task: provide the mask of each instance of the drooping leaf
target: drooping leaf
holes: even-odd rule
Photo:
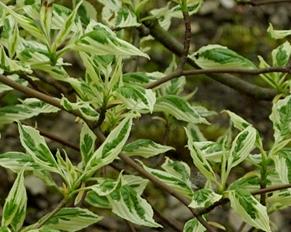
[[[241,189],[237,191],[234,190],[226,192],[231,203],[231,207],[244,221],[258,229],[260,229],[264,231],[271,232],[270,226],[269,223],[269,218],[267,212],[266,207],[261,204],[258,200],[249,193]]]
[[[140,156],[145,158],[149,158],[166,152],[175,148],[169,146],[158,144],[148,139],[138,139],[133,142],[128,144],[124,146],[123,151],[126,155],[131,156]]]
[[[208,46],[201,47],[198,51],[191,55],[190,56],[191,60],[192,58],[198,66],[203,69],[207,69],[216,68],[216,69],[223,68],[240,68],[253,69],[257,67],[249,60],[240,55],[224,46],[218,45],[206,45]]]
[[[291,35],[291,30],[275,30],[272,25],[273,24],[270,24],[267,30],[267,31],[273,39],[282,39],[290,35]]]
[[[101,220],[103,218],[99,216],[86,209],[76,207],[74,208],[63,208],[48,220],[44,225],[45,228],[54,229],[62,231],[72,232],[81,230]]]
[[[10,226],[14,231],[18,231],[21,228],[24,221],[26,215],[27,197],[26,190],[24,184],[24,176],[23,169],[18,175],[5,201],[2,218],[2,226]]]

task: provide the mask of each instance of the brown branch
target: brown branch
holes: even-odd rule
[[[240,92],[255,98],[263,100],[271,100],[275,97],[277,93],[275,90],[267,88],[263,88],[245,81],[231,75],[224,74],[222,75],[211,74],[207,75],[212,79],[236,90]],[[183,45],[172,36],[169,33],[159,26],[158,20],[145,20],[143,23],[145,27],[141,27],[141,31],[146,31],[148,30],[151,35],[164,46],[175,54],[181,56],[183,53]],[[186,62],[195,68],[197,67],[194,61],[188,58]]]
[[[269,67],[271,68],[255,69],[249,69],[231,68],[225,69],[227,68],[211,69],[196,69],[186,70],[181,72],[177,71],[165,76],[162,78],[145,86],[145,88],[149,88],[149,89],[157,87],[162,84],[179,77],[184,75],[185,76],[192,76],[206,74],[221,74],[219,73],[226,74],[224,73],[233,74],[237,74],[258,75],[262,74],[279,72],[282,73],[286,73],[290,74],[291,72],[291,68],[289,67]]]

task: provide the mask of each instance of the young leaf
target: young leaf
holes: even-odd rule
[[[144,113],[149,111],[151,114],[153,111],[156,100],[155,93],[153,90],[147,89],[145,89],[142,87],[135,85],[134,85],[127,84],[123,86],[119,88],[118,87],[116,94],[117,94],[117,98],[122,100],[123,102],[127,107],[127,108],[135,111],[142,112]]]
[[[270,226],[269,223],[269,219],[266,208],[265,206],[261,205],[259,201],[249,193],[241,189],[237,191],[235,190],[229,191],[228,190],[227,195],[230,201],[232,209],[238,214],[240,215],[240,216],[244,221],[258,229],[260,229],[264,231],[271,232]]]
[[[194,142],[192,136],[192,135],[189,130],[185,128],[186,134],[188,138],[188,148],[190,151],[191,156],[195,165],[197,168],[207,179],[215,182],[216,181],[216,177],[214,171],[213,171],[211,166],[207,160],[205,154],[201,151],[197,145],[197,142]]]
[[[114,129],[111,132],[103,143],[94,153],[88,162],[86,168],[84,169],[90,172],[94,171],[110,163],[115,159],[116,159],[119,154],[120,153],[128,138],[131,130],[132,124],[132,117],[133,116],[129,115]]]
[[[41,135],[40,137],[39,131],[29,126],[25,126],[20,124],[18,124],[18,128],[20,135],[20,140],[22,145],[25,149],[27,153],[31,155],[32,159],[34,160],[37,165],[42,166],[45,170],[58,173],[58,165],[53,155],[47,145],[45,140]]]
[[[158,98],[154,108],[155,113],[156,112],[162,112],[167,113],[171,115],[177,119],[180,120],[191,123],[203,123],[207,124],[208,123],[206,119],[202,117],[199,114],[195,109],[195,107],[191,106],[186,100],[178,96],[172,95],[166,95],[168,96],[163,96]]]
[[[74,208],[63,208],[48,220],[44,225],[45,228],[58,230],[63,231],[72,232],[81,230],[101,220],[103,218],[99,216],[86,209],[76,207]]]
[[[274,30],[273,26],[271,25],[273,24],[270,24],[267,30],[267,31],[273,39],[282,39],[290,35],[291,35],[291,30]]]
[[[17,231],[21,228],[24,221],[26,215],[27,197],[26,190],[24,184],[24,176],[23,169],[18,175],[5,201],[2,218],[2,226],[9,226],[15,231]]]
[[[138,139],[133,142],[128,144],[124,146],[123,151],[126,155],[131,156],[140,156],[145,158],[149,158],[166,152],[175,148],[169,146],[158,144],[148,139]]]
[[[83,123],[82,129],[80,135],[80,151],[82,158],[82,164],[85,165],[86,165],[88,161],[89,161],[93,154],[95,149],[95,146],[96,136],[87,125],[86,123]]]
[[[208,45],[201,48],[196,52],[192,55],[191,54],[190,58],[193,59],[198,66],[203,69],[232,68],[240,68],[253,69],[257,67],[249,60],[240,55],[224,46],[218,45]]]
[[[291,148],[286,147],[281,149],[275,154],[272,155],[272,159],[273,159],[275,165],[275,169],[280,179],[281,183],[287,184],[290,182],[291,178],[291,160],[290,156]]]
[[[206,230],[206,228],[195,218],[188,220],[185,224],[183,230],[183,232],[205,232]]]
[[[274,134],[275,140],[277,143],[283,140],[287,140],[291,138],[291,94],[283,99],[277,101],[277,102],[273,104],[272,113],[270,116],[270,118],[273,123]]]
[[[219,200],[223,197],[222,196],[213,192],[213,190],[207,188],[203,188],[193,192],[192,200],[189,206],[189,207],[196,208],[201,208],[210,206],[210,205]]]
[[[132,187],[125,185],[126,186],[121,186],[118,190],[114,191],[110,196],[110,202],[112,206],[112,212],[120,217],[130,221],[136,224],[151,227],[162,227],[154,221],[153,216],[153,211],[149,203],[138,195],[136,191]]]

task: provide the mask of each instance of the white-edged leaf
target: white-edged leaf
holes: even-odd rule
[[[291,178],[291,160],[290,156],[291,152],[291,148],[287,147],[279,150],[277,153],[273,154],[272,155],[272,160],[274,161],[275,169],[280,179],[281,183],[286,184],[287,184],[290,182]]]
[[[273,26],[271,25],[273,24],[270,24],[267,30],[267,31],[273,39],[282,39],[286,37],[291,35],[291,30],[274,30]]]
[[[15,121],[18,121],[30,118],[38,115],[42,113],[54,113],[59,111],[59,109],[46,103],[34,98],[28,98],[30,99],[26,99],[21,103],[23,104],[18,104],[11,106],[5,106],[0,108],[0,125],[9,124]]]
[[[14,231],[18,231],[21,228],[24,221],[26,215],[27,197],[26,191],[24,183],[24,171],[22,170],[18,175],[5,201],[4,208],[3,206],[2,222],[2,226],[10,226]]]
[[[36,164],[44,168],[45,170],[58,173],[58,166],[56,161],[53,155],[47,145],[45,140],[40,134],[37,130],[29,126],[21,125],[19,122],[18,127],[18,128],[20,135],[20,140],[22,145],[25,149],[28,154],[31,155],[32,159],[34,160]]]
[[[43,226],[50,229],[54,229],[62,231],[72,232],[81,230],[101,220],[103,218],[99,216],[86,209],[76,207],[74,208],[63,208],[58,212],[51,217]]]
[[[90,189],[100,196],[107,196],[110,194],[120,186],[121,182],[121,179],[122,171],[119,175],[117,180],[112,179],[108,178],[98,178],[98,184],[96,184],[92,186],[90,186]]]
[[[227,192],[227,196],[229,199],[231,204],[231,208],[247,223],[253,226],[258,229],[260,229],[267,232],[271,232],[270,226],[269,223],[269,218],[267,212],[266,207],[261,204],[256,198],[249,193],[241,189],[237,190],[232,190]]]
[[[86,123],[83,123],[80,135],[80,151],[82,158],[82,164],[85,166],[90,159],[93,154],[95,150],[95,148],[96,136],[88,126]]]
[[[289,42],[287,41],[280,45],[272,51],[272,56],[273,66],[276,67],[282,67],[287,65],[290,58],[291,52],[291,46]]]
[[[140,156],[145,158],[149,158],[166,152],[175,148],[169,146],[163,145],[156,143],[149,139],[138,139],[124,146],[123,151],[126,155],[131,156]]]
[[[222,195],[220,195],[216,193],[212,190],[208,188],[204,188],[194,191],[193,194],[192,199],[190,204],[189,207],[196,208],[200,208],[207,207],[211,205],[222,198]]]
[[[118,99],[121,99],[128,109],[139,112],[144,112],[142,113],[148,112],[152,113],[153,111],[156,100],[155,92],[153,90],[149,89],[145,89],[142,87],[135,85],[126,84],[126,85],[119,87],[116,92]]]
[[[24,86],[27,86],[28,84],[29,83],[25,80],[19,77],[18,75],[14,74],[12,75],[7,75],[6,77],[10,79],[15,82]],[[14,89],[2,83],[0,83],[0,93],[1,93],[12,90]]]
[[[250,192],[258,190],[260,187],[260,176],[258,172],[256,171],[252,171],[254,172],[249,172],[240,178],[236,180],[230,184],[229,189],[234,190],[240,191],[240,189],[243,189]]]
[[[275,211],[281,210],[285,208],[290,207],[291,203],[291,191],[289,190],[280,190],[282,191],[277,191],[273,192],[271,196],[268,196],[267,200],[266,200],[268,208],[268,212],[271,213]]]
[[[133,188],[125,184],[115,191],[110,195],[110,201],[112,208],[112,212],[120,217],[130,221],[131,222],[140,225],[151,227],[162,227],[154,221],[153,216],[153,211],[149,203],[140,196],[137,193]]]
[[[199,67],[203,69],[220,68],[240,68],[253,69],[257,67],[249,60],[240,55],[224,46],[218,45],[206,45],[208,46],[201,47],[198,51],[191,55],[190,56],[191,59],[195,61],[195,62]]]
[[[129,136],[131,130],[132,124],[132,115],[130,115],[123,119],[117,127],[113,129],[106,139],[102,144],[94,153],[88,162],[86,167],[85,169],[90,172],[98,169],[110,163],[115,159],[116,159],[119,154],[122,150]]]
[[[148,55],[144,53],[129,43],[125,41],[118,38],[109,28],[102,24],[95,22],[91,21],[87,28],[86,33],[78,40],[76,42],[73,48],[77,50],[86,52],[93,55],[107,55],[128,56],[142,56],[148,58]]]
[[[15,152],[17,151],[13,152],[8,152],[0,154],[0,166],[9,169],[14,172],[18,172],[23,169],[28,170],[34,170],[32,169],[38,167],[35,163],[30,155],[20,152]]]
[[[272,112],[270,116],[270,118],[273,123],[274,134],[275,142],[277,143],[283,140],[287,140],[291,138],[291,94],[283,99],[279,100],[273,104]]]
[[[183,121],[191,123],[203,123],[207,124],[208,123],[206,119],[202,117],[199,114],[195,109],[195,107],[191,106],[186,100],[181,97],[173,95],[168,95],[166,96],[158,97],[154,108],[154,112],[163,112],[171,115],[177,119]]]
[[[206,230],[206,228],[195,218],[188,220],[185,224],[183,230],[183,232],[205,232]]]
[[[190,151],[191,156],[194,164],[197,168],[207,179],[215,182],[216,181],[216,177],[214,172],[209,162],[207,161],[206,156],[201,150],[197,144],[197,142],[194,142],[192,136],[192,135],[188,129],[186,128],[185,127],[186,134],[188,138],[188,148]]]
[[[166,170],[161,170],[150,168],[142,164],[144,169],[149,172],[156,177],[161,181],[174,188],[175,189],[188,197],[191,197],[193,192],[192,188],[192,184],[190,181],[189,176],[190,178],[190,172],[189,174],[190,169],[186,164],[180,161],[172,161],[170,162],[175,162],[175,168],[173,164],[171,168],[169,165],[163,166],[163,169],[166,168]],[[181,173],[177,172],[180,171]]]
[[[248,127],[239,133],[234,140],[231,147],[230,154],[228,159],[228,163],[227,167],[230,169],[236,166],[240,163],[245,160],[252,150],[254,149],[256,140],[256,131],[252,126],[248,126]]]
[[[223,153],[222,144],[218,143],[219,142],[207,141],[203,141],[199,142],[196,142],[196,144],[201,151],[205,154],[207,160],[209,160],[215,162],[219,162],[221,161],[221,157]]]

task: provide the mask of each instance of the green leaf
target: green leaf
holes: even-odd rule
[[[189,207],[196,208],[200,208],[207,207],[211,205],[215,202],[221,199],[222,197],[221,195],[217,194],[212,190],[208,188],[204,188],[193,192],[192,200],[189,206]]]
[[[91,190],[92,191],[88,191],[88,193],[86,195],[85,201],[89,204],[93,206],[93,207],[100,208],[111,209],[111,206],[107,197],[105,196],[101,196],[99,195],[95,192]]]
[[[117,127],[113,129],[106,139],[102,144],[94,153],[88,162],[86,168],[84,169],[89,172],[93,172],[98,169],[110,163],[115,159],[116,159],[119,154],[120,153],[128,138],[131,130],[132,124],[132,115],[130,115],[123,119],[122,121]]]
[[[234,190],[240,191],[240,189],[243,189],[250,192],[258,190],[260,187],[260,175],[255,171],[251,172],[249,172],[240,178],[236,180],[230,184],[229,189]]]
[[[123,151],[126,155],[131,156],[140,156],[145,158],[149,158],[166,152],[175,148],[169,146],[163,145],[156,143],[149,139],[138,139],[133,142],[128,144],[124,146]]]
[[[276,67],[282,67],[287,65],[290,58],[291,52],[291,46],[289,42],[287,41],[285,42],[277,47],[277,48],[272,51],[272,56],[273,66]]]
[[[136,27],[140,26],[140,23],[138,23],[137,18],[133,11],[126,7],[122,7],[122,8],[118,10],[119,11],[115,13],[117,14],[115,19],[115,23],[114,23],[116,28]]]
[[[273,26],[271,25],[273,24],[270,24],[267,30],[267,31],[273,39],[282,39],[290,35],[291,35],[291,30],[274,30]]]
[[[153,211],[149,203],[138,195],[136,191],[131,187],[126,185],[119,188],[110,195],[110,202],[112,206],[112,212],[120,217],[130,221],[131,222],[140,225],[151,227],[162,227],[153,220]]]
[[[24,184],[24,176],[23,169],[18,175],[5,201],[2,218],[2,226],[10,226],[14,231],[18,231],[22,226],[25,219],[26,213],[27,199],[26,190]]]
[[[5,17],[5,19],[3,23],[4,24],[2,29],[1,38],[1,42],[8,50],[9,57],[13,57],[15,54],[16,53],[20,38],[19,33],[18,27],[13,17],[11,16],[7,16],[9,17]]]
[[[95,150],[96,135],[95,135],[87,125],[86,123],[83,123],[82,129],[80,135],[80,151],[82,158],[82,164],[85,166],[92,156]]]
[[[54,113],[59,111],[59,109],[46,103],[34,98],[28,98],[30,99],[26,99],[20,104],[9,106],[1,107],[0,110],[0,125],[10,124],[11,123],[15,121],[18,121],[30,118],[38,115],[42,113]]]
[[[14,74],[12,75],[7,75],[6,77],[10,79],[15,82],[24,86],[27,86],[28,84],[29,83],[25,80],[19,77],[18,75]],[[14,89],[2,83],[0,83],[0,93],[1,93],[12,90]],[[0,111],[1,113],[1,109]]]
[[[142,87],[135,85],[125,84],[127,85],[121,86],[123,87],[118,88],[116,93],[117,95],[117,99],[121,99],[128,109],[130,109],[134,111],[145,113],[149,111],[151,114],[153,111],[156,100],[155,93],[154,91],[150,89],[145,89]]]
[[[269,223],[269,219],[266,208],[265,206],[261,205],[259,201],[249,193],[241,189],[237,191],[233,190],[227,192],[227,195],[230,201],[232,209],[238,214],[240,215],[240,216],[244,221],[258,229],[260,229],[264,231],[271,232],[270,226]]]
[[[30,155],[20,152],[8,152],[0,154],[0,166],[9,169],[14,172],[18,172],[23,169],[28,170],[32,170],[37,167],[38,167],[34,162]]]
[[[277,191],[273,192],[271,196],[268,196],[267,200],[268,212],[271,213],[275,211],[281,210],[285,208],[290,207],[291,203],[291,191],[289,190],[280,190],[282,191]]]
[[[63,208],[48,220],[44,225],[46,228],[59,230],[61,231],[65,231],[72,232],[81,230],[101,220],[103,218],[99,216],[86,209],[76,207],[74,208]]]
[[[219,162],[221,161],[221,157],[223,153],[222,144],[221,144],[217,142],[207,141],[204,141],[200,142],[196,142],[197,147],[204,153],[207,160],[215,162]]]
[[[196,52],[192,55],[190,55],[190,58],[195,61],[195,62],[200,68],[205,69],[234,68],[240,68],[253,69],[257,67],[249,60],[240,55],[224,46],[218,45],[208,45],[203,47],[202,47]]]
[[[273,124],[275,143],[277,143],[283,140],[287,140],[291,138],[291,94],[283,99],[279,100],[273,104],[272,112],[270,116],[270,118],[273,123]]]
[[[11,232],[11,230],[7,227],[0,227],[0,232]]]
[[[36,164],[44,168],[45,170],[58,173],[58,165],[53,155],[47,145],[45,139],[41,136],[40,135],[39,131],[29,126],[25,126],[20,124],[18,124],[18,128],[20,135],[20,140],[22,145],[25,149],[27,153],[31,155],[32,159],[34,160]]]
[[[137,48],[125,41],[118,38],[109,28],[102,24],[95,22],[91,21],[86,30],[84,35],[76,42],[73,48],[82,51],[86,52],[92,55],[105,55],[128,56],[142,56],[148,58],[148,55],[142,52]]]
[[[247,157],[254,148],[254,147],[256,140],[256,130],[251,126],[249,126],[238,134],[234,140],[231,147],[230,154],[228,159],[228,163],[227,167],[230,169],[236,166],[247,158]]]
[[[173,95],[166,95],[168,96],[163,96],[158,98],[154,108],[154,112],[162,112],[167,113],[171,115],[177,119],[180,120],[191,123],[203,123],[207,124],[208,123],[206,119],[202,117],[199,114],[195,109],[195,107],[191,106],[186,100],[181,97]]]
[[[193,160],[194,164],[201,173],[209,180],[216,182],[216,177],[214,171],[213,171],[211,166],[207,160],[205,155],[199,148],[196,141],[195,143],[193,140],[192,135],[189,130],[185,128],[186,134],[188,138],[188,148],[190,151],[191,156]]]
[[[185,224],[183,230],[183,232],[205,232],[206,230],[206,228],[195,218],[188,220]]]

